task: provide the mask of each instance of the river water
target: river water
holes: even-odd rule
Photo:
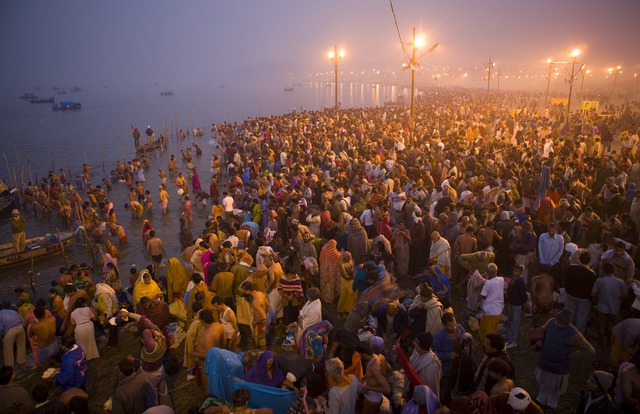
[[[203,189],[208,189],[210,152],[211,148],[209,126],[214,122],[239,122],[249,117],[277,115],[297,110],[320,110],[334,105],[334,89],[332,83],[306,82],[295,86],[295,91],[285,92],[282,85],[242,86],[208,86],[191,90],[175,90],[173,96],[160,96],[160,90],[125,90],[111,87],[59,94],[48,88],[27,91],[7,88],[0,89],[0,177],[7,182],[27,182],[47,175],[49,170],[65,169],[71,180],[79,173],[84,162],[93,167],[92,184],[99,184],[115,166],[117,160],[130,160],[135,156],[131,134],[131,124],[143,132],[149,124],[158,134],[167,129],[169,138],[168,148],[164,152],[156,151],[149,155],[151,166],[146,172],[145,188],[151,191],[156,206],[141,219],[133,218],[123,207],[128,198],[126,185],[115,183],[107,198],[115,204],[118,220],[126,230],[129,242],[124,246],[111,239],[124,255],[118,263],[125,286],[130,267],[135,264],[139,269],[151,262],[144,250],[141,234],[142,219],[149,218],[170,257],[180,256],[179,234],[180,200],[170,179],[167,186],[170,196],[169,213],[163,216],[157,204],[159,183],[158,168],[166,169],[171,153],[177,156],[181,172],[187,169],[180,156],[180,150],[196,142],[205,152],[199,157],[194,155],[194,164],[198,169]],[[343,108],[382,106],[384,102],[408,95],[409,89],[388,85],[376,84],[340,83],[338,95]],[[66,264],[61,254],[34,262],[38,297],[45,297],[51,281],[58,276],[58,269]],[[0,299],[14,300],[13,289],[19,285],[27,288],[30,263],[0,270]],[[29,208],[23,215],[28,222],[26,237],[68,230],[55,213],[51,217],[35,216]],[[32,92],[42,97],[54,97],[56,101],[78,101],[83,105],[80,111],[53,111],[50,104],[33,104],[17,98],[25,92]],[[76,239],[64,252],[68,263],[91,263],[91,257],[80,239]],[[193,231],[196,235],[203,227],[211,207],[193,206],[194,220]],[[182,129],[204,128],[204,137],[179,140],[175,137],[176,126]],[[0,243],[10,242],[10,229],[7,218],[0,221]],[[160,276],[164,275],[164,269],[159,269]],[[97,272],[93,279],[100,280]]]

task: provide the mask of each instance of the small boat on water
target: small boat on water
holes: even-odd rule
[[[162,149],[164,145],[164,140],[158,140],[149,144],[145,144],[140,146],[135,147],[136,152],[139,153],[143,153],[150,152],[157,149]]]
[[[161,91],[160,94],[162,96],[170,96],[174,95],[173,91],[167,90],[165,91]]]
[[[285,92],[289,92],[294,91],[294,87],[285,87],[284,90]]]
[[[37,99],[38,97],[36,94],[32,93],[25,93],[18,98],[25,100]]]
[[[34,99],[30,99],[29,102],[33,104],[54,103],[54,99],[53,97],[47,98],[40,98],[38,97]]]
[[[62,101],[57,104],[54,104],[52,107],[53,110],[64,110],[62,111],[71,110],[80,110],[82,105],[78,102],[70,101]]]
[[[17,253],[14,251],[12,243],[8,243],[0,245],[0,268],[6,267],[30,261],[32,259],[38,259],[43,257],[61,253],[64,246],[67,246],[73,239],[75,233],[69,232],[61,232],[58,239],[58,234],[49,234],[26,239],[26,247],[25,251]]]
[[[13,209],[17,208],[18,204],[17,194],[7,192],[0,195],[0,218],[10,217],[11,213]]]

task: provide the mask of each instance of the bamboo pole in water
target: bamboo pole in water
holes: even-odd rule
[[[7,171],[9,184],[13,187],[17,187],[17,183],[14,183],[12,179],[11,172],[7,158],[5,153],[3,151],[3,155],[5,160]]]
[[[56,228],[56,232],[61,250],[62,255],[64,260],[65,266],[66,267],[68,268],[69,267],[67,261],[64,249],[64,245],[62,242],[58,228]]]
[[[19,169],[20,168],[22,167],[18,154],[17,148],[15,144],[12,146],[14,146],[14,150],[15,152],[18,165]]]

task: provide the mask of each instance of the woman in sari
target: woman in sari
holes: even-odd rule
[[[280,388],[285,383],[292,384],[286,380],[285,375],[280,368],[277,361],[275,353],[267,350],[262,353],[255,364],[248,370],[243,379],[246,381],[276,388]]]
[[[242,377],[244,372],[242,363],[243,353],[236,354],[231,351],[219,348],[211,348],[207,353],[205,360],[205,371],[208,377],[208,390],[217,397],[225,401],[231,401],[233,393],[233,379]]]
[[[191,179],[193,192],[195,194],[200,191],[202,191],[201,184],[200,182],[198,173],[196,168],[194,168],[193,171],[193,175]]]
[[[383,235],[386,239],[390,238],[392,233],[392,229],[389,223],[390,223],[390,218],[388,214],[389,213],[385,213],[380,220],[377,230],[378,235]]]
[[[342,258],[344,273],[341,277],[340,284],[340,293],[337,310],[338,314],[345,316],[353,309],[357,295],[357,292],[352,289],[355,272],[352,257],[350,252],[342,252]]]
[[[320,286],[322,294],[322,298],[325,303],[332,304],[336,298],[340,296],[340,279],[345,274],[344,267],[342,263],[342,255],[337,249],[337,242],[334,240],[329,240],[322,248],[320,256],[319,266],[320,282]]]
[[[394,230],[391,237],[391,241],[393,248],[393,253],[395,257],[396,273],[398,277],[403,277],[407,275],[409,269],[411,237],[409,231],[406,227],[405,223],[401,221],[397,229]]]
[[[298,341],[298,354],[311,361],[315,364],[318,364],[322,362],[326,348],[329,333],[333,327],[329,321],[325,320],[310,326],[303,331]]]
[[[169,261],[167,269],[167,286],[168,300],[170,304],[175,299],[180,296],[181,293],[186,290],[190,280],[190,276],[185,267],[177,258],[173,257]]]
[[[143,269],[140,274],[134,287],[133,294],[133,306],[135,307],[140,301],[141,297],[158,298],[162,298],[163,294],[160,288],[156,282],[152,279],[150,274],[147,269]]]

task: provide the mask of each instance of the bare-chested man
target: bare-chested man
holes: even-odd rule
[[[553,297],[554,287],[554,278],[548,273],[549,267],[544,265],[540,265],[540,270],[542,272],[538,275],[533,277],[531,281],[531,295],[533,306],[533,312],[548,313],[553,309],[554,303]]]
[[[202,310],[199,315],[200,322],[204,329],[197,341],[194,352],[190,356],[198,359],[198,370],[200,375],[203,380],[203,383],[207,383],[204,371],[204,361],[209,350],[215,347],[222,348],[226,342],[224,330],[220,323],[214,321],[213,312],[212,310]]]
[[[622,407],[626,410],[622,412],[633,412],[634,408],[638,412],[640,412],[640,357],[635,357],[630,361],[633,365],[629,366],[623,370],[620,376],[620,380],[623,402]]]
[[[467,273],[460,266],[457,260],[457,258],[461,255],[473,253],[477,251],[477,241],[474,235],[474,230],[472,225],[467,225],[464,234],[459,235],[456,239],[453,247],[452,248],[452,280],[457,281],[464,277]]]
[[[249,281],[245,281],[240,285],[239,290],[242,295],[251,299],[253,334],[254,344],[257,349],[264,350],[266,349],[267,312],[269,306],[268,299],[265,293],[255,290],[253,283]]]
[[[486,250],[489,246],[493,247],[495,242],[499,242],[501,239],[500,235],[497,232],[494,227],[494,223],[491,221],[484,227],[479,230],[477,236],[478,244],[478,248],[482,250]]]
[[[38,366],[47,369],[51,361],[60,351],[58,343],[56,339],[56,319],[51,314],[47,315],[45,308],[39,306],[34,309],[34,315],[37,320],[37,322],[31,324],[28,331],[30,338],[36,342],[38,346],[38,357],[36,362]]]
[[[146,247],[152,258],[153,263],[158,266],[161,264],[163,258],[163,254],[166,255],[161,239],[156,236],[155,230],[151,230],[149,233],[149,239],[147,242]]]
[[[236,352],[239,348],[240,338],[240,334],[235,313],[230,307],[225,304],[223,298],[219,296],[215,296],[211,302],[213,306],[214,319],[219,320],[225,332],[225,342],[223,347]]]

